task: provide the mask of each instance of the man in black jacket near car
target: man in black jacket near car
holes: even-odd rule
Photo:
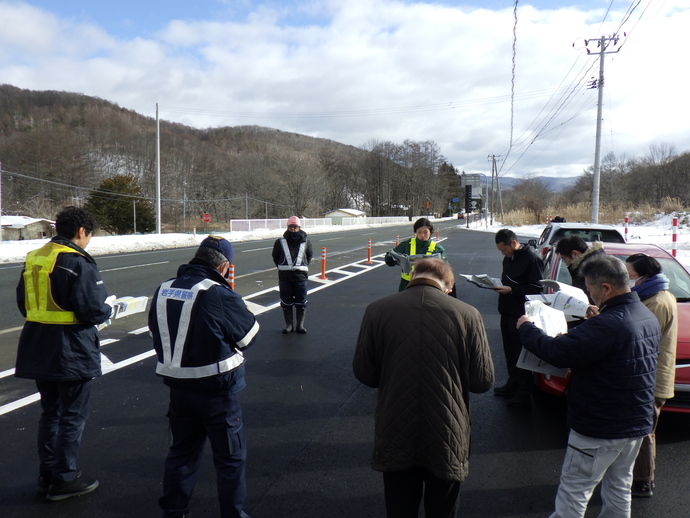
[[[94,259],[84,250],[89,243],[96,225],[92,216],[81,208],[67,207],[58,214],[55,223],[57,235],[42,247],[27,254],[25,266],[16,291],[16,298],[19,310],[26,319],[18,344],[15,377],[34,379],[41,397],[41,414],[38,431],[39,476],[36,491],[52,502],[89,493],[98,487],[98,480],[82,475],[76,464],[83,431],[89,412],[90,393],[93,379],[101,375],[101,367],[98,332],[95,326],[106,321],[111,313],[111,306],[106,303],[107,293]]]
[[[520,407],[530,405],[532,378],[531,373],[516,366],[522,346],[516,327],[517,320],[524,312],[525,295],[541,293],[543,288],[541,284],[543,263],[531,248],[518,242],[516,234],[511,229],[500,229],[495,236],[496,248],[504,255],[501,281],[503,285],[494,289],[499,293],[498,306],[501,332],[508,373],[508,380],[504,385],[494,388],[494,393],[499,396],[507,397],[508,406]]]

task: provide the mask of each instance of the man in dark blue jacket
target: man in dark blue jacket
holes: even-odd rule
[[[89,243],[96,225],[92,216],[81,208],[67,207],[57,215],[55,226],[58,235],[41,248],[28,253],[23,272],[16,290],[16,298],[19,310],[26,319],[18,344],[15,377],[34,379],[41,396],[41,414],[38,431],[39,477],[36,490],[53,502],[89,493],[98,487],[98,480],[82,475],[77,466],[77,458],[83,431],[89,412],[90,393],[93,379],[101,375],[101,368],[98,333],[95,326],[106,321],[111,314],[111,306],[105,303],[107,293],[94,259],[84,250]]]
[[[595,486],[602,482],[601,493],[603,504],[600,516],[630,517],[632,469],[642,440],[652,429],[657,357],[661,335],[657,319],[629,288],[627,271],[623,263],[613,256],[602,255],[588,260],[582,267],[587,289],[598,307],[591,307],[594,316],[562,335],[550,338],[524,315],[518,321],[518,332],[525,348],[553,366],[572,368],[568,394],[568,424],[571,430],[552,518],[583,517]]]
[[[158,502],[165,518],[188,517],[190,500],[194,487],[206,437],[210,439],[216,469],[220,516],[224,518],[246,518],[243,508],[246,498],[246,481],[245,477],[246,447],[243,433],[242,418],[238,392],[245,387],[243,350],[252,345],[259,327],[253,315],[247,308],[242,298],[231,289],[226,279],[233,256],[231,243],[219,236],[208,236],[201,244],[190,263],[179,267],[177,277],[162,284],[155,293],[149,313],[149,325],[158,359],[156,372],[171,389],[168,415],[172,439],[165,465],[163,495]]]

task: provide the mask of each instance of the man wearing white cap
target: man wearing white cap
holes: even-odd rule
[[[291,216],[287,222],[287,229],[282,238],[275,241],[272,254],[273,260],[278,268],[279,278],[280,303],[283,310],[286,326],[282,333],[291,333],[293,329],[293,305],[296,312],[296,331],[301,334],[306,333],[304,326],[307,295],[308,266],[312,257],[312,247],[306,233],[300,228],[300,219],[296,216]]]

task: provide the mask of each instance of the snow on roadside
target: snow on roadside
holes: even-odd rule
[[[151,234],[120,236],[94,236],[86,250],[94,257],[111,254],[177,248],[196,247],[208,234]],[[649,243],[656,244],[671,253],[672,247],[672,216],[662,216],[650,224],[629,226],[627,236],[629,242]],[[0,263],[20,263],[24,261],[27,253],[43,245],[48,239],[36,240],[10,241],[0,242]],[[259,229],[249,232],[218,233],[232,242],[274,239],[283,235],[284,229],[272,230]],[[690,271],[690,230],[684,228],[678,229],[677,240],[677,259]],[[328,232],[359,230],[382,226],[401,226],[397,223],[392,225],[383,225],[327,226],[304,229],[309,233],[314,234]],[[545,225],[531,225],[533,226],[510,227],[520,236],[539,237]],[[504,227],[497,224],[486,226],[485,221],[470,224],[470,229],[494,232]],[[619,225],[615,227],[625,236],[625,228]],[[466,228],[466,222],[459,222],[457,227]]]

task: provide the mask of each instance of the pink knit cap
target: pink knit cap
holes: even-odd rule
[[[299,227],[301,227],[299,218],[296,216],[292,216],[288,219],[287,224],[288,226],[295,225]]]

